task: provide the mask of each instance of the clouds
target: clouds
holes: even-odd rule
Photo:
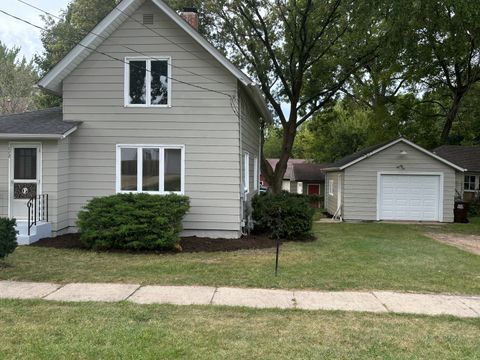
[[[9,47],[17,46],[21,47],[21,52],[27,59],[31,59],[35,53],[41,53],[43,49],[40,39],[40,30],[0,13],[0,40]],[[40,17],[42,13],[23,4],[14,0],[0,1],[0,9],[22,18],[42,27],[45,25]],[[65,9],[69,0],[26,0],[31,4],[54,14],[59,15],[61,9]]]

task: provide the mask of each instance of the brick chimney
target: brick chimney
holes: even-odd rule
[[[182,8],[184,9],[180,12],[180,16],[193,28],[198,31],[199,25],[199,18],[197,9],[193,7],[189,7],[187,8]]]

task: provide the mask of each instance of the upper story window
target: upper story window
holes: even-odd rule
[[[134,107],[165,107],[170,106],[171,92],[171,59],[168,57],[156,57],[152,59],[142,58],[125,58],[125,106]]]
[[[476,189],[475,184],[476,176],[468,175],[467,174],[464,178],[464,190],[467,191],[473,191]]]

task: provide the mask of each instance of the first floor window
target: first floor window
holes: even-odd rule
[[[254,190],[257,190],[258,188],[258,180],[259,182],[258,173],[258,159],[255,155],[253,163],[254,169],[254,180],[253,187],[254,185]]]
[[[126,59],[125,94],[125,106],[166,106],[170,105],[170,58],[140,59],[137,58],[133,59]]]
[[[476,189],[475,184],[476,176],[468,175],[467,174],[464,178],[464,190],[469,191],[473,191]]]
[[[118,145],[117,150],[117,192],[137,192],[160,193],[184,193],[183,171],[184,167],[184,146],[143,145]]]
[[[243,165],[244,171],[244,189],[245,193],[248,193],[250,189],[249,187],[250,183],[249,167],[250,167],[249,153],[244,153],[244,167]]]

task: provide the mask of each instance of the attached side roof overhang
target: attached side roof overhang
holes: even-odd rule
[[[146,1],[144,0],[123,0],[101,21],[97,25],[80,43],[76,46],[51,70],[37,83],[39,87],[51,93],[62,96],[62,83],[65,78],[103,42],[104,38],[110,35],[130,16]],[[245,89],[257,108],[265,122],[273,122],[272,115],[268,109],[264,98],[258,88],[249,77],[240,70],[227,59],[211,44],[185,21],[172,9],[161,0],[151,0],[158,8],[188,34],[234,76]]]
[[[423,148],[404,138],[399,138],[388,143],[383,146],[378,148],[347,163],[340,166],[335,166],[322,169],[327,172],[336,171],[342,171],[347,168],[372,156],[398,143],[402,142],[409,145],[414,148],[435,159],[453,168],[458,171],[463,172],[467,170]]]
[[[34,133],[30,134],[14,133],[0,133],[0,139],[17,140],[23,139],[27,139],[50,140],[59,140],[63,139],[67,137],[78,129],[77,125],[75,127],[71,129],[67,132],[63,134],[38,134]]]

